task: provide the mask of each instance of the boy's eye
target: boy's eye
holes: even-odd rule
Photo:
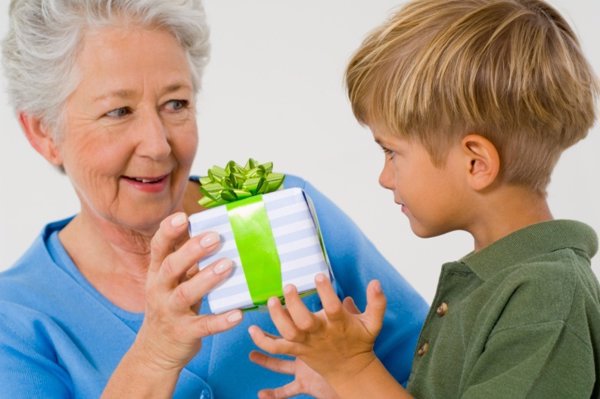
[[[106,116],[113,118],[121,118],[131,113],[131,110],[127,107],[122,107],[110,111],[106,113]]]
[[[382,149],[386,157],[387,158],[392,159],[394,155],[394,151],[391,150],[385,147],[382,147]]]

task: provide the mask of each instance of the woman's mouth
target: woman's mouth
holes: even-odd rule
[[[141,191],[151,193],[155,193],[160,192],[167,186],[167,182],[169,178],[170,174],[166,174],[161,176],[122,176],[123,180],[135,188]]]

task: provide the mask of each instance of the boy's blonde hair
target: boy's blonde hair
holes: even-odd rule
[[[501,177],[504,182],[526,186],[544,194],[554,166],[563,150],[583,138],[594,122],[598,86],[590,66],[582,54],[576,35],[558,12],[546,3],[536,0],[417,0],[409,2],[380,27],[368,36],[350,62],[346,72],[349,97],[356,117],[362,123],[379,123],[394,134],[416,138],[425,145],[436,165],[443,165],[448,145],[469,133],[477,133],[489,139],[498,149],[501,159]]]

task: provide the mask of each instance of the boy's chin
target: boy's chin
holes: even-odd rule
[[[438,227],[428,227],[421,224],[415,222],[411,220],[410,222],[410,226],[413,233],[420,238],[430,238],[439,236],[451,231],[446,229],[441,229]]]

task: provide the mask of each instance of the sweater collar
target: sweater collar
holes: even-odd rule
[[[483,280],[488,280],[505,267],[517,264],[540,255],[568,248],[578,251],[589,259],[595,255],[598,249],[598,237],[592,228],[584,223],[568,220],[553,220],[532,225],[512,233],[507,236],[476,252],[471,253],[462,258],[460,262],[467,266]]]

